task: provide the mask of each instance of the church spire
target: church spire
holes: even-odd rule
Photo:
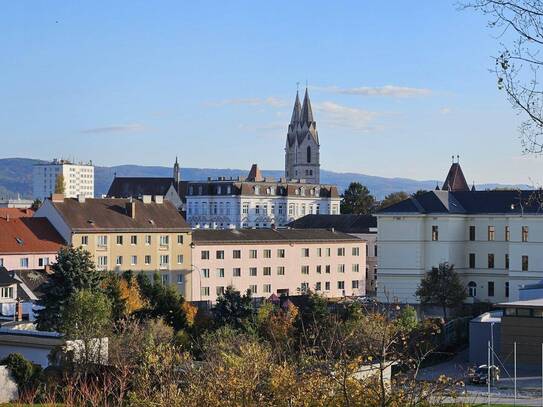
[[[309,125],[308,126],[314,121],[312,109],[307,86],[306,88],[303,103],[301,115],[301,119],[303,123],[307,123]]]
[[[175,184],[175,185],[176,190],[180,181],[180,169],[178,161],[178,157],[176,155],[176,159],[173,168],[173,176]]]
[[[295,103],[294,105],[290,124],[294,125],[296,123],[300,121],[301,115],[301,105],[299,97],[299,92],[297,91],[296,96]]]

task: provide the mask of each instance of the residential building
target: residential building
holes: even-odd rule
[[[269,228],[273,226],[283,226],[292,221],[307,214],[339,214],[340,208],[340,197],[336,187],[332,185],[310,184],[303,181],[288,181],[284,178],[277,182],[273,179],[263,177],[257,165],[254,163],[247,178],[238,177],[236,180],[224,178],[199,182],[189,182],[186,198],[186,219],[194,228]]]
[[[378,298],[383,301],[394,300],[411,303],[418,302],[415,293],[421,279],[426,272],[444,262],[454,265],[466,286],[471,301],[486,301],[495,302],[518,299],[520,286],[539,282],[543,277],[543,215],[541,208],[540,191],[527,190],[523,191],[501,190],[477,191],[468,187],[459,162],[454,162],[444,185],[444,190],[436,190],[412,197],[378,212],[379,275]]]
[[[91,253],[99,269],[122,272],[129,270],[136,272],[142,271],[150,274],[159,273],[162,277],[162,281],[176,286],[181,294],[186,296],[185,290],[190,281],[190,256],[191,230],[174,205],[160,196],[153,197],[143,196],[141,200],[137,199],[107,198],[101,199],[65,198],[61,195],[53,195],[52,199],[47,199],[34,216],[47,218],[69,245],[83,248]]]
[[[183,201],[186,194],[187,181],[180,181],[180,169],[177,157],[173,169],[173,177],[115,177],[107,193],[107,197],[112,198],[141,198],[146,195],[155,196],[161,196],[165,199],[170,201],[176,207],[181,210],[183,209]]]
[[[0,207],[0,208],[0,218],[9,219],[25,217],[31,217],[33,216],[35,212],[33,209],[29,208],[2,207]]]
[[[30,199],[23,199],[19,197],[17,198],[0,198],[0,208],[13,208],[24,209],[31,208],[33,205],[34,201]]]
[[[365,242],[348,234],[320,229],[233,229],[229,230],[194,230],[192,255],[193,271],[191,300],[215,302],[229,285],[241,292],[251,291],[254,297],[268,297],[273,294],[279,295],[299,295],[311,289],[328,297],[361,296],[365,294]]]
[[[287,180],[300,179],[304,179],[309,183],[316,184],[320,184],[320,144],[307,87],[306,89],[303,104],[300,104],[299,96],[297,91],[291,120],[288,127],[287,137],[285,149],[285,176]]]
[[[42,294],[42,287],[50,275],[46,271],[32,270],[24,270],[8,271],[5,267],[0,267],[0,321],[5,318],[9,321],[18,320],[35,320],[35,311],[41,307],[36,303]]]
[[[292,222],[286,226],[296,229],[326,229],[346,233],[361,239],[366,242],[366,264],[365,268],[366,278],[366,295],[376,295],[377,279],[377,218],[372,215],[358,215],[352,214],[330,215],[317,215],[307,215]]]
[[[58,250],[65,244],[64,240],[47,219],[41,218],[26,217],[12,218],[8,216],[6,217],[0,217],[0,267],[4,267],[9,270],[32,270],[45,269],[49,265],[55,262]],[[8,208],[11,210],[19,210],[14,208]]]
[[[60,160],[56,159],[49,163],[45,163],[35,164],[33,170],[33,198],[43,199],[49,197],[56,192],[55,188],[57,177],[62,175],[64,180],[64,195],[70,198],[74,198],[80,195],[87,198],[94,198],[94,167],[91,163],[73,163],[67,160]]]

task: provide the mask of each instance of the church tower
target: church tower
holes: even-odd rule
[[[300,103],[299,95],[297,91],[292,116],[288,128],[285,152],[285,175],[287,180],[294,179],[304,179],[309,183],[320,184],[320,147],[318,135],[307,88],[306,87],[303,103]]]
[[[177,189],[178,186],[180,181],[180,169],[177,156],[176,155],[176,160],[173,167],[173,176],[176,189]]]

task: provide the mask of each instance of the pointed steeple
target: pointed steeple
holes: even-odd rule
[[[253,164],[248,175],[246,179],[247,181],[258,182],[264,181],[264,178],[257,164]]]
[[[176,155],[176,159],[173,168],[173,176],[175,184],[175,188],[177,189],[180,179],[180,169],[178,161],[178,157]]]
[[[293,125],[296,123],[300,121],[301,115],[301,110],[302,110],[300,101],[299,96],[299,92],[297,91],[296,96],[295,103],[294,105],[290,124]]]
[[[475,192],[476,190],[474,182],[472,183],[471,192]]]
[[[314,121],[312,109],[310,99],[308,93],[308,88],[306,87],[303,103],[301,115],[301,121],[309,126]]]
[[[457,155],[457,162],[454,162],[454,155],[453,157],[453,161],[445,181],[443,184],[442,190],[454,192],[461,191],[470,191],[469,185],[468,185],[460,165],[458,157]]]

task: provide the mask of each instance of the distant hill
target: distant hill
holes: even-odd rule
[[[421,189],[429,190],[435,188],[437,181],[433,180],[421,181],[404,178],[388,178],[356,173],[339,173],[325,170],[321,170],[321,182],[328,184],[336,184],[341,192],[346,189],[351,182],[356,181],[364,185],[379,199],[392,192],[403,191],[411,193]],[[0,159],[0,197],[32,197],[32,166],[37,163],[45,162],[40,160],[23,158]],[[159,177],[172,176],[172,168],[157,166],[121,165],[110,167],[95,167],[95,193],[97,197],[106,193],[115,175],[120,176],[138,176]],[[234,177],[247,175],[249,169],[181,168],[181,175],[183,180],[204,180],[210,177],[215,178],[219,176]],[[504,188],[508,187],[529,188],[525,185],[518,185],[484,184],[475,186],[479,189],[487,189],[499,187]],[[275,170],[263,170],[263,175],[278,179],[283,175],[283,171]]]

